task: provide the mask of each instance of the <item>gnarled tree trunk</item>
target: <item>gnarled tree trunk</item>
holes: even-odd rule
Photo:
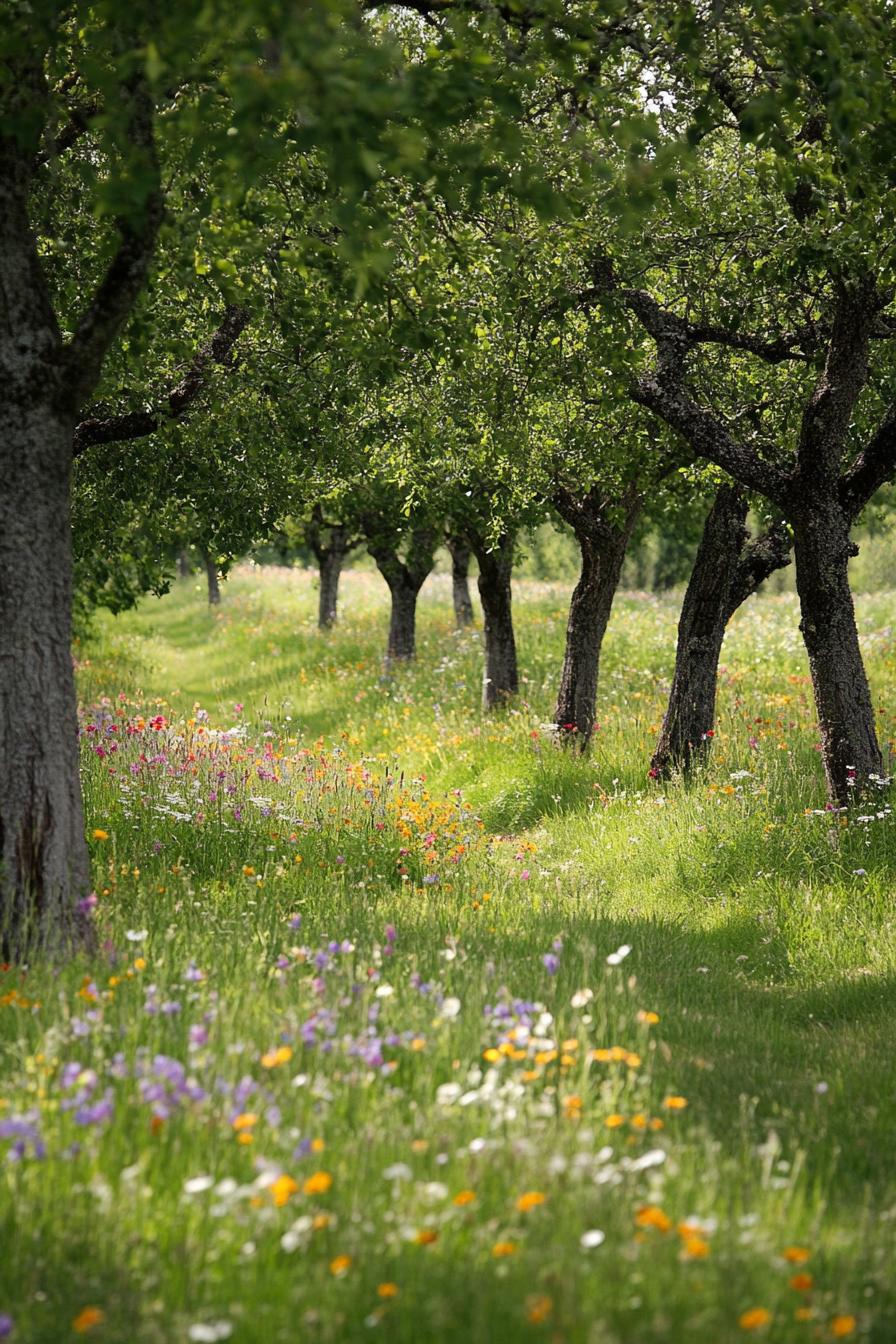
[[[505,533],[494,549],[488,550],[482,538],[470,536],[479,566],[478,588],[484,616],[484,645],[485,659],[482,702],[484,710],[489,711],[506,704],[518,690],[518,676],[517,655],[512,615],[511,581],[514,545],[514,536]]]
[[[39,949],[53,951],[89,939],[89,924],[77,905],[89,888],[89,865],[80,792],[76,703],[71,648],[72,563],[69,498],[73,426],[37,398],[35,385],[7,397],[0,454],[0,805],[0,959],[16,960]]]
[[[695,764],[706,758],[712,738],[719,657],[730,612],[732,589],[746,538],[747,497],[743,491],[727,485],[721,487],[709,512],[685,594],[679,621],[675,666],[667,709],[651,763],[650,775],[664,779],[677,770],[688,775]]]
[[[469,565],[471,549],[468,543],[460,537],[449,535],[445,540],[452,559],[452,594],[456,627],[461,630],[472,624],[474,619],[473,606],[469,586]]]
[[[707,517],[683,603],[678,629],[675,667],[667,709],[649,770],[652,777],[664,780],[676,771],[687,777],[695,766],[708,758],[713,737],[719,660],[725,632],[732,615],[771,573],[789,563],[790,537],[782,524],[775,524],[763,535],[749,542],[746,524],[748,505],[744,490],[724,484],[718,491]]]
[[[207,580],[208,605],[218,605],[220,601],[220,590],[217,564],[208,551],[203,551],[203,557]]]
[[[809,660],[821,736],[823,758],[829,793],[838,804],[845,807],[861,792],[867,792],[883,774],[883,764],[875,727],[874,709],[860,649],[848,572],[849,557],[856,552],[850,540],[850,518],[836,499],[807,500],[793,515],[796,579],[801,611],[801,629]]]
[[[567,625],[565,652],[554,718],[561,741],[572,743],[582,752],[587,751],[594,731],[600,654],[627,547],[642,501],[632,490],[623,501],[606,501],[594,489],[579,498],[565,488],[556,492],[554,501],[559,513],[573,528],[581,553],[581,573],[572,595]]]

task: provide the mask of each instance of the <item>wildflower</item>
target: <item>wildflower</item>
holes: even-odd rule
[[[805,1272],[800,1272],[793,1275],[789,1281],[789,1286],[796,1291],[803,1292],[809,1291],[812,1287],[814,1281],[812,1275]]]
[[[792,1264],[804,1264],[809,1260],[811,1253],[807,1248],[796,1246],[787,1246],[782,1253],[783,1259]]]
[[[452,1200],[453,1204],[459,1207],[466,1206],[476,1201],[476,1195],[474,1191],[466,1189],[457,1193]]]
[[[72,1323],[72,1328],[76,1334],[86,1334],[104,1321],[106,1315],[102,1309],[90,1306],[83,1309],[74,1319]]]
[[[611,966],[619,965],[630,953],[632,949],[630,945],[623,944],[614,952],[608,955],[606,959],[607,964]]]
[[[526,1212],[545,1203],[546,1197],[542,1192],[536,1191],[529,1191],[521,1195],[516,1202],[517,1209],[521,1212]]]
[[[542,956],[542,961],[545,968],[550,975],[556,974],[559,968],[559,957],[553,953],[547,953]]]
[[[95,840],[103,842],[109,840],[109,832],[100,828],[96,828],[93,832],[93,837]]]
[[[683,1239],[682,1255],[686,1259],[700,1259],[708,1257],[710,1253],[710,1245],[706,1239],[697,1235],[689,1235]]]
[[[636,1016],[638,1022],[647,1025],[654,1025],[658,1023],[660,1019],[658,1014],[654,1011],[650,1010],[639,1010]]]
[[[605,1123],[607,1127],[614,1128],[619,1127],[625,1123],[625,1119],[621,1114],[613,1113],[606,1118]]]
[[[261,1058],[261,1063],[264,1068],[270,1069],[289,1062],[294,1054],[290,1046],[284,1045],[265,1053]]]
[[[327,1171],[318,1171],[308,1177],[304,1183],[303,1190],[306,1195],[317,1195],[326,1193],[331,1189],[333,1182],[332,1176]]]
[[[342,1254],[335,1257],[331,1260],[329,1265],[330,1273],[335,1277],[342,1277],[347,1273],[352,1263],[352,1257],[346,1254]]]
[[[746,1331],[753,1331],[764,1327],[772,1321],[772,1313],[763,1307],[755,1307],[745,1311],[739,1316],[738,1321],[740,1328]]]
[[[549,1318],[553,1309],[552,1299],[546,1295],[539,1295],[529,1299],[527,1305],[527,1318],[530,1323],[536,1325],[541,1324]]]
[[[435,1229],[429,1228],[425,1228],[418,1231],[413,1239],[416,1245],[430,1245],[435,1243],[438,1239],[439,1234]]]
[[[665,1109],[670,1110],[682,1110],[686,1108],[688,1104],[686,1097],[676,1095],[672,1095],[665,1098],[662,1104]]]
[[[659,1206],[650,1205],[640,1208],[635,1215],[635,1221],[638,1227],[652,1227],[663,1233],[668,1232],[672,1226],[672,1220]]]
[[[276,1206],[282,1208],[288,1201],[299,1189],[298,1183],[290,1175],[282,1174],[274,1180],[270,1187],[270,1192]]]
[[[6,1313],[0,1313],[0,1340],[7,1338],[12,1332],[14,1325],[13,1317]]]
[[[497,1259],[510,1257],[518,1251],[518,1244],[509,1240],[496,1242],[492,1249],[492,1256]]]
[[[383,1282],[377,1286],[377,1295],[383,1299],[391,1299],[396,1297],[399,1292],[398,1286],[392,1282]]]
[[[605,1233],[599,1229],[592,1229],[583,1233],[580,1238],[580,1246],[584,1249],[592,1249],[601,1245],[605,1240]]]
[[[839,1314],[832,1319],[830,1324],[831,1334],[836,1338],[844,1338],[851,1335],[855,1332],[857,1322],[854,1316],[847,1314]]]
[[[258,1116],[253,1113],[241,1113],[236,1116],[232,1122],[232,1126],[235,1131],[240,1132],[250,1129],[258,1122]]]

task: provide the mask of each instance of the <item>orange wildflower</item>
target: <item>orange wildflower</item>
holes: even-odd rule
[[[545,1203],[547,1197],[542,1192],[536,1191],[528,1191],[521,1195],[516,1202],[516,1206],[520,1212],[526,1212]]]
[[[648,1205],[641,1208],[635,1215],[635,1221],[638,1227],[652,1227],[663,1233],[668,1232],[672,1226],[672,1220],[659,1206]]]
[[[352,1262],[352,1257],[345,1254],[334,1257],[330,1262],[329,1268],[332,1275],[339,1277],[345,1275],[351,1266]]]
[[[738,1323],[741,1329],[751,1331],[763,1328],[772,1321],[772,1313],[763,1307],[756,1307],[745,1311],[739,1316]]]
[[[85,1334],[101,1324],[105,1318],[105,1314],[103,1310],[97,1307],[90,1306],[85,1308],[73,1319],[72,1328],[76,1334]]]
[[[276,1207],[283,1207],[299,1188],[298,1184],[290,1175],[282,1174],[275,1179],[270,1188],[271,1195]]]
[[[466,1189],[459,1192],[454,1196],[453,1201],[454,1205],[461,1207],[471,1204],[476,1200],[476,1195],[474,1191]]]
[[[309,1196],[314,1195],[325,1194],[331,1189],[333,1182],[333,1178],[328,1172],[322,1171],[317,1171],[305,1180],[303,1187],[304,1193]]]
[[[836,1338],[844,1338],[852,1335],[855,1331],[857,1322],[854,1316],[847,1314],[839,1314],[833,1318],[830,1324],[831,1333]]]
[[[518,1244],[509,1240],[496,1242],[492,1249],[492,1256],[495,1258],[505,1258],[514,1255],[518,1249]]]

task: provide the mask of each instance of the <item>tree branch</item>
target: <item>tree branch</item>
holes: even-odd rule
[[[154,137],[154,107],[145,77],[139,73],[125,86],[124,93],[130,105],[127,133],[133,155],[133,164],[146,175],[146,191],[139,218],[121,217],[117,222],[119,245],[102,280],[76,326],[74,334],[63,352],[64,394],[75,410],[81,406],[97,383],[107,351],[130,312],[146,278],[164,211],[164,201]]]
[[[227,364],[236,341],[249,322],[249,311],[237,305],[228,305],[221,323],[211,338],[200,347],[182,378],[155,407],[109,416],[94,415],[83,420],[76,427],[74,438],[74,455],[78,456],[88,448],[96,444],[134,440],[155,433],[165,422],[180,419],[205,387],[212,366]]]
[[[840,481],[840,502],[853,518],[861,511],[878,489],[891,480],[896,472],[896,402],[888,409],[879,427]]]

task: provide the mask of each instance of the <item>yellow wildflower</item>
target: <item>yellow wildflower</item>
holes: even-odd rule
[[[310,1196],[313,1195],[325,1194],[331,1189],[333,1182],[332,1176],[327,1171],[317,1171],[305,1180],[303,1188],[305,1194]]]
[[[830,1324],[831,1333],[836,1338],[844,1338],[851,1335],[855,1332],[857,1322],[854,1316],[847,1314],[839,1314],[833,1318]]]

